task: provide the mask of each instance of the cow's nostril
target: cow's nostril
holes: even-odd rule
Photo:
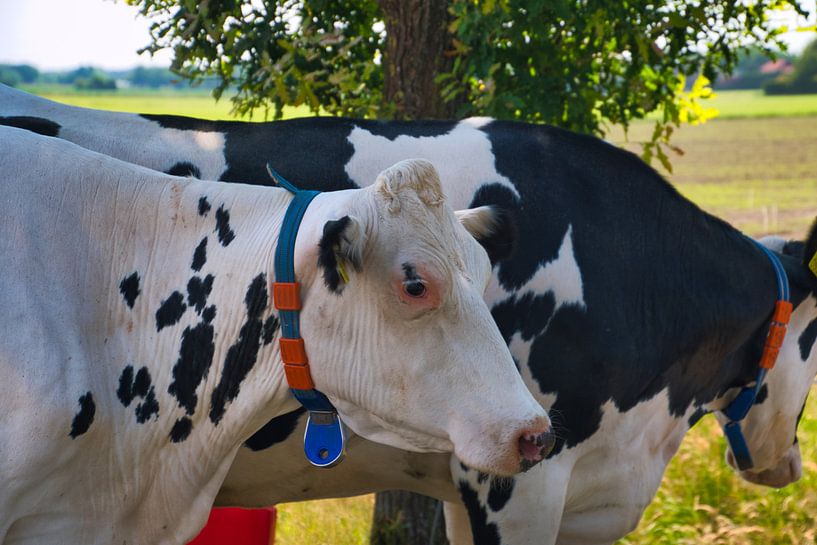
[[[540,433],[525,433],[520,436],[519,441],[519,452],[522,458],[523,466],[527,469],[541,461],[553,450],[555,443],[555,437],[551,431]]]
[[[538,442],[541,449],[542,455],[544,457],[548,456],[554,448],[556,443],[556,439],[555,435],[552,430],[540,434],[537,438]]]

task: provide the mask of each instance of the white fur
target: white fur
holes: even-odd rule
[[[164,128],[157,122],[146,119],[137,114],[101,111],[70,106],[44,100],[0,84],[0,115],[25,115],[45,118],[61,125],[60,138],[78,143],[84,147],[132,163],[165,172],[180,162],[189,162],[200,168],[201,180],[217,180],[228,169],[224,153],[224,135],[218,132],[188,131]],[[129,144],[123,146],[123,136]]]
[[[490,140],[478,127],[486,122],[485,118],[461,121],[450,133],[441,136],[417,137],[402,135],[392,140],[372,133],[360,127],[354,127],[347,140],[355,147],[355,153],[345,167],[346,173],[353,182],[362,187],[371,183],[379,172],[395,162],[413,157],[426,159],[435,166],[446,189],[446,195],[453,208],[465,208],[470,204],[475,191],[484,184],[498,183],[506,187],[518,196],[516,189],[508,178],[496,171]]]

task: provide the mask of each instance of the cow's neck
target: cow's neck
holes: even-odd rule
[[[753,378],[759,352],[754,340],[761,335],[773,308],[777,287],[771,264],[754,243],[729,225],[700,211],[691,203],[671,195],[655,199],[655,204],[664,206],[660,215],[647,214],[640,227],[648,236],[633,237],[633,243],[624,248],[615,248],[615,262],[630,268],[632,263],[647,263],[646,270],[634,270],[627,280],[632,290],[624,299],[622,316],[633,336],[619,341],[636,358],[643,358],[651,364],[640,391],[631,390],[633,395],[643,398],[652,390],[654,394],[668,386],[670,411],[677,416],[685,414],[691,405],[700,405],[719,398],[730,388],[746,382]]]
[[[203,442],[216,441],[228,433],[232,438],[248,436],[271,418],[296,407],[286,386],[278,353],[276,319],[269,286],[273,278],[273,258],[283,214],[291,198],[286,191],[263,188],[169,178],[138,168],[139,183],[110,184],[110,179],[86,184],[82,215],[99,227],[87,230],[100,254],[114,257],[102,267],[103,285],[110,302],[102,308],[117,309],[105,319],[105,328],[128,356],[128,361],[111,361],[113,374],[121,380],[126,364],[133,365],[134,373],[146,366],[162,402],[159,423],[175,423],[169,433],[171,440],[185,440],[186,430]],[[137,274],[139,294],[129,308],[124,285]]]

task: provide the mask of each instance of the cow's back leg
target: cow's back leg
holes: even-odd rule
[[[443,503],[446,533],[450,545],[474,545],[468,512],[462,503],[448,502]]]

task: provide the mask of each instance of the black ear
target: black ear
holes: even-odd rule
[[[817,220],[815,220],[810,229],[805,241],[805,246],[802,259],[805,266],[809,267],[810,262],[814,259],[817,252]],[[817,275],[817,271],[812,271],[816,277]]]
[[[455,212],[462,225],[484,248],[487,252],[492,265],[508,258],[514,253],[518,232],[515,220],[509,210],[493,205]]]
[[[318,267],[323,269],[323,278],[328,289],[337,294],[341,293],[344,283],[339,268],[349,271],[347,266],[351,265],[354,270],[359,270],[362,262],[363,249],[365,242],[365,233],[358,220],[345,216],[337,220],[330,220],[324,225],[322,237],[319,242]]]

